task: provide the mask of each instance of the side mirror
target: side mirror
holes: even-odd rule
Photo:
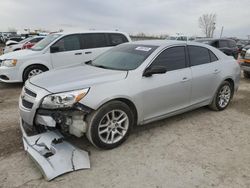
[[[163,74],[167,72],[167,69],[165,67],[161,66],[151,66],[153,67],[149,67],[144,71],[143,76],[148,77],[152,76],[154,74]]]
[[[58,46],[51,46],[50,49],[50,53],[56,53],[60,51],[58,50],[60,50]]]

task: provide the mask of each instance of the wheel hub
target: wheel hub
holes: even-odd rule
[[[128,129],[129,124],[129,120],[127,114],[121,110],[113,110],[104,115],[104,116],[100,122],[99,124],[98,133],[99,136],[102,141],[107,144],[111,144],[115,143],[119,141],[123,138],[126,133]]]

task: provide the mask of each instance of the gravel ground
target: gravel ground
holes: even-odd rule
[[[39,170],[23,150],[18,122],[18,98],[21,88],[21,84],[6,84],[0,83],[0,187],[94,187],[153,187],[188,188],[219,187],[250,188],[250,81],[242,78],[240,87],[231,104],[226,111],[218,112],[213,112],[206,108],[202,108],[180,115],[140,127],[136,128],[128,140],[121,147],[107,151],[103,151],[96,149],[88,143],[87,139],[80,139],[75,143],[80,147],[85,148],[91,152],[91,170],[82,170],[61,176],[50,182],[46,182],[43,178]]]

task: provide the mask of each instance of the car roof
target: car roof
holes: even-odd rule
[[[163,46],[180,45],[192,45],[208,47],[208,45],[202,43],[190,41],[184,41],[168,40],[145,40],[141,41],[136,41],[131,43],[141,45],[158,46]]]
[[[211,41],[224,40],[235,41],[233,39],[227,38],[206,38],[202,39],[198,39],[195,41]]]
[[[59,32],[54,34],[57,34],[66,35],[73,34],[77,34],[92,33],[114,33],[127,35],[127,33],[119,31],[115,31],[103,30],[87,30],[85,31],[68,32]],[[55,33],[51,33],[53,34]]]

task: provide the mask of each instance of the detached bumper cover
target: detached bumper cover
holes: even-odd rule
[[[47,132],[31,136],[28,136],[25,131],[25,127],[21,119],[20,121],[21,129],[23,134],[23,138],[24,148],[35,162],[38,166],[42,172],[46,180],[51,180],[58,176],[68,172],[74,171],[82,169],[86,169],[90,168],[90,163],[88,153],[82,150],[77,148],[64,140],[63,136],[57,131],[47,131]]]

